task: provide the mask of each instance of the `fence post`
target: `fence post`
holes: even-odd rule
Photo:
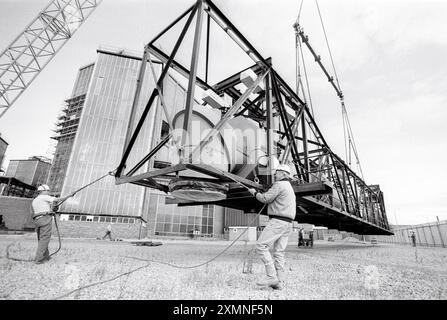
[[[433,234],[431,227],[431,225],[428,225],[428,228],[430,232],[431,237],[433,241],[433,246],[436,246],[436,241]]]
[[[417,227],[416,230],[417,228],[417,233],[420,238],[421,241],[420,242],[421,245],[423,245],[422,240],[422,238],[420,234],[422,233],[423,236],[425,241],[425,244],[427,244],[427,240],[423,229],[421,228],[423,227]]]
[[[445,243],[440,229],[440,224],[438,221],[437,226],[438,232],[441,240],[442,246],[445,247]]]

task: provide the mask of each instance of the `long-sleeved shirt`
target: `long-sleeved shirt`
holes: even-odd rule
[[[288,180],[279,180],[281,181],[276,181],[268,191],[264,193],[257,193],[255,198],[259,201],[263,203],[268,203],[268,216],[277,216],[289,218],[293,220],[296,214],[296,197],[292,186]]]
[[[51,207],[52,203],[56,200],[56,198],[49,195],[43,195],[41,194],[36,197],[32,202],[32,207],[35,215],[48,213],[52,211]]]

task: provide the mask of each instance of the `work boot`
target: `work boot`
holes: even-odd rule
[[[265,265],[266,274],[266,278],[263,280],[257,282],[257,285],[260,286],[274,286],[278,285],[279,282],[277,277],[277,273],[275,267],[272,265],[274,264],[269,264]]]
[[[269,287],[277,286],[279,285],[279,281],[277,277],[268,277],[264,279],[257,282],[257,285],[260,286],[271,286]]]
[[[284,272],[279,270],[277,270],[277,274],[278,284],[274,284],[269,286],[276,290],[282,290],[283,288],[283,284]]]

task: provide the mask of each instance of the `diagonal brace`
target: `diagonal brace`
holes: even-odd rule
[[[232,118],[232,117],[240,108],[243,104],[253,92],[258,85],[263,81],[266,76],[270,71],[270,68],[261,75],[255,81],[244,93],[225,114],[222,118],[206,136],[205,138],[201,140],[200,144],[193,150],[190,156],[190,162],[192,162],[198,151],[211,142],[214,137],[219,133],[225,123]]]

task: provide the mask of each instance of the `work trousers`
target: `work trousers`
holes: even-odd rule
[[[113,240],[111,235],[111,231],[107,231],[105,235],[104,235],[102,239],[104,240],[106,237],[109,237],[110,240]]]
[[[262,232],[256,244],[256,251],[260,257],[265,266],[267,277],[272,278],[277,278],[277,273],[284,271],[285,255],[285,250],[287,246],[289,236],[291,229],[292,223],[285,221],[272,218],[268,223]],[[271,247],[273,250],[273,258],[270,252]]]
[[[52,224],[52,215],[47,215],[39,218],[40,219],[35,220],[37,236],[38,241],[38,245],[35,257],[35,261],[40,261],[44,259],[49,258],[49,253],[48,246],[51,238]]]

